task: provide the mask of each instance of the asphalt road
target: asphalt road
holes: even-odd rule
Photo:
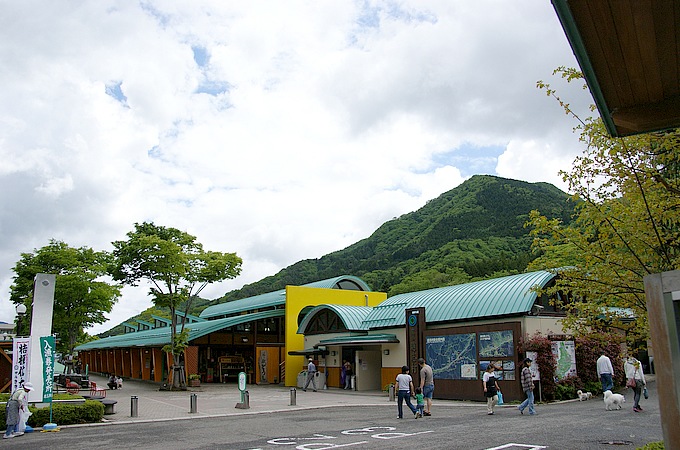
[[[415,420],[410,417],[398,421],[394,402],[381,406],[347,406],[260,414],[96,426],[64,427],[58,432],[36,432],[2,442],[2,447],[9,449],[68,449],[73,450],[99,448],[116,449],[235,449],[246,450],[301,449],[316,450],[340,448],[379,449],[513,449],[585,449],[638,448],[647,443],[663,440],[658,405],[653,396],[641,403],[646,411],[634,414],[630,397],[622,410],[606,412],[601,398],[583,402],[577,401],[537,406],[537,416],[520,415],[514,406],[498,408],[495,415],[488,416],[482,403],[433,406],[433,416]]]

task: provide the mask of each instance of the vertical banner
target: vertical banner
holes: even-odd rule
[[[31,342],[30,381],[35,388],[28,393],[28,401],[32,403],[38,403],[42,402],[42,395],[44,391],[43,378],[43,374],[44,368],[41,356],[42,352],[40,337],[52,336],[52,323],[56,275],[38,273],[34,278],[33,305],[31,315],[31,335],[33,338]]]
[[[425,358],[424,332],[426,328],[425,319],[425,308],[410,308],[405,310],[406,316],[407,357],[409,369],[415,385],[419,385],[419,367],[417,360],[421,357]]]
[[[40,347],[42,352],[43,372],[43,389],[42,402],[52,402],[54,379],[54,364],[55,344],[55,340],[54,336],[46,336],[44,337],[40,337]]]
[[[12,369],[12,392],[23,386],[24,383],[30,381],[30,337],[15,338],[13,342]]]

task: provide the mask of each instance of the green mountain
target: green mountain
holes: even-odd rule
[[[522,272],[532,258],[530,251],[531,238],[524,226],[530,211],[536,209],[548,217],[558,217],[566,223],[570,222],[575,206],[568,195],[549,183],[531,183],[485,175],[476,175],[455,188],[430,201],[418,210],[386,222],[369,237],[345,248],[317,259],[304,260],[283,269],[277,274],[225,294],[221,301],[228,301],[282,289],[288,284],[302,284],[346,274],[356,275],[368,282],[372,289],[389,292],[392,287],[402,282],[405,277],[417,278],[417,274],[454,272],[460,275],[462,270],[470,279],[487,278],[495,274]]]
[[[450,285],[522,272],[535,256],[530,253],[531,239],[524,225],[531,210],[538,210],[549,218],[557,217],[566,223],[570,222],[575,207],[569,195],[549,183],[531,183],[485,175],[476,175],[455,188],[430,201],[420,209],[389,221],[378,228],[371,236],[343,249],[315,259],[303,260],[283,269],[279,273],[225,294],[218,302],[230,301],[279,290],[290,284],[299,285],[343,275],[355,275],[365,280],[373,289],[394,294]],[[217,302],[203,299],[194,299],[192,313],[197,315],[206,307]],[[104,334],[115,334],[119,326]]]

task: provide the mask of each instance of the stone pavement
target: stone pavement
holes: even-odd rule
[[[299,388],[295,389],[295,405],[291,405],[291,388],[280,385],[247,385],[250,409],[240,409],[235,406],[241,402],[241,394],[236,383],[222,384],[204,384],[200,387],[190,388],[186,391],[159,391],[159,384],[143,381],[125,380],[123,390],[107,390],[107,399],[116,400],[115,414],[105,415],[102,423],[63,426],[65,427],[79,427],[175,420],[187,420],[211,417],[221,417],[280,412],[321,408],[333,408],[343,406],[382,406],[396,409],[396,401],[390,401],[387,393],[378,391],[360,392],[332,388],[315,392],[310,389],[306,392]],[[486,402],[457,401],[434,399],[433,411],[439,408],[455,407],[476,408],[481,413],[486,410]],[[131,417],[131,396],[137,396],[137,417]],[[98,386],[106,386],[106,378],[91,374],[90,379],[96,382]],[[655,398],[656,388],[653,375],[647,375],[648,385]],[[196,412],[190,412],[192,394],[196,394]],[[498,408],[517,408],[515,404],[502,406]],[[541,408],[562,403],[558,402],[540,406]],[[84,395],[89,392],[81,391]],[[570,402],[578,400],[566,400]]]
[[[306,393],[299,388],[295,389],[295,405],[291,405],[291,388],[283,385],[247,385],[250,409],[240,409],[235,406],[241,402],[241,394],[236,383],[220,384],[203,384],[199,387],[191,387],[186,391],[160,391],[157,383],[132,380],[125,380],[122,390],[107,390],[106,398],[117,401],[114,414],[104,415],[104,423],[133,423],[166,420],[183,420],[210,417],[220,417],[322,408],[359,405],[395,407],[397,402],[390,402],[387,393],[378,391],[366,392],[347,391],[335,388],[313,392],[310,388]],[[96,382],[99,387],[106,387],[106,378],[91,374],[90,380]],[[137,396],[137,417],[132,417],[132,396]],[[196,394],[196,413],[190,412],[192,394]],[[75,426],[96,426],[101,424],[72,425]],[[86,390],[80,394],[89,394]],[[437,404],[445,402],[437,400]]]

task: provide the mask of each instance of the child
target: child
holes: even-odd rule
[[[423,416],[424,406],[424,396],[420,387],[416,388],[415,389],[415,397],[417,402],[416,409],[418,410],[418,414],[416,415],[416,419]]]

